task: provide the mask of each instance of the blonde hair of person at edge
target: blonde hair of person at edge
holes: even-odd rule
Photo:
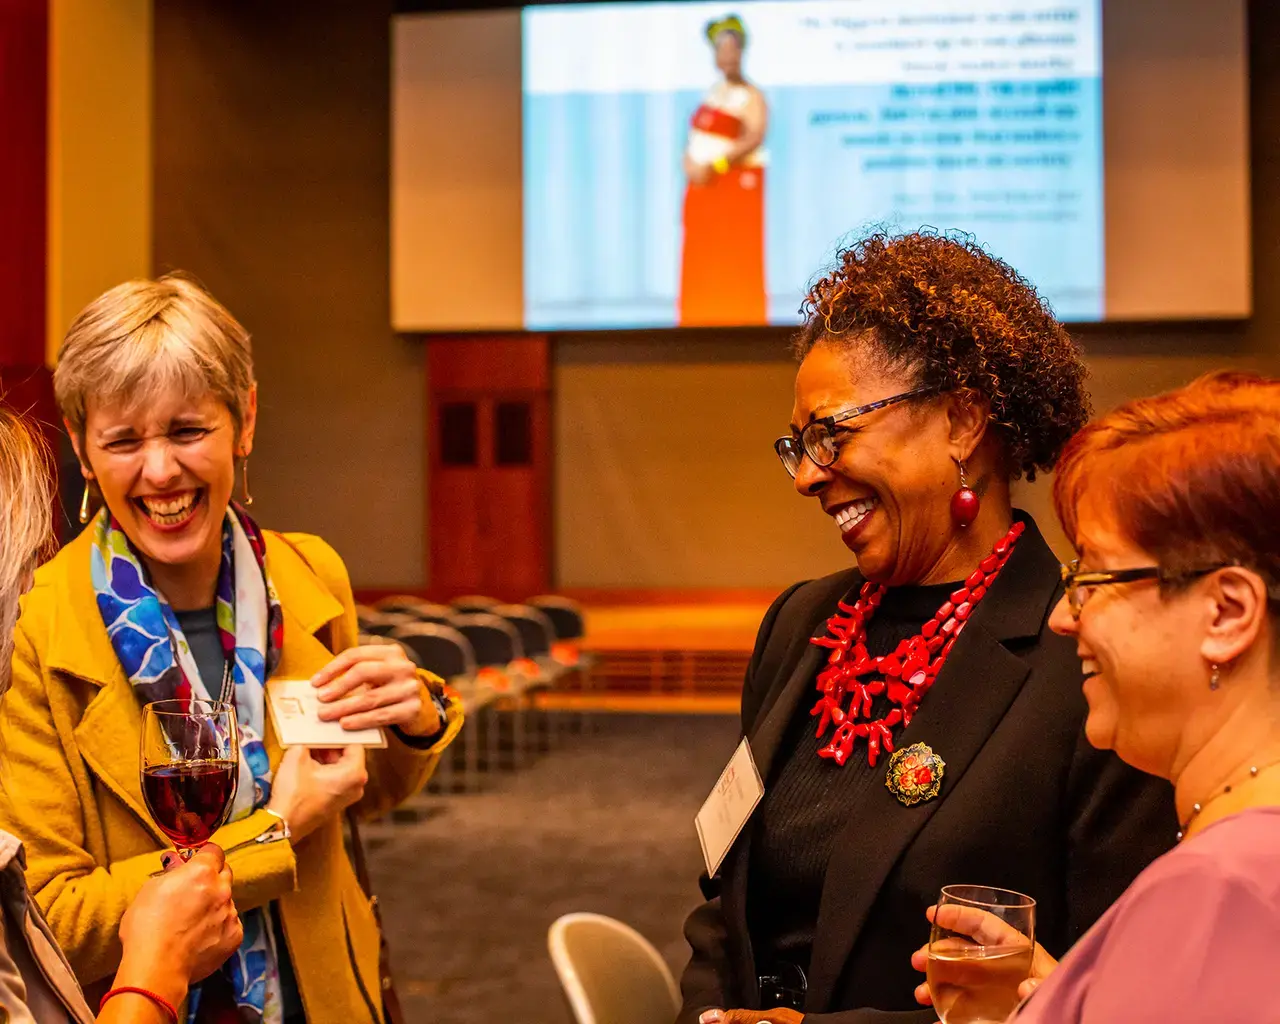
[[[209,974],[238,947],[243,933],[231,895],[233,877],[219,846],[207,845],[189,863],[169,854],[167,870],[143,883],[120,924],[119,941],[123,951],[114,994],[105,1004],[98,1019],[106,1024],[162,1024],[171,1018],[161,999],[172,1006],[183,1001],[189,982]],[[27,886],[23,869],[24,853],[20,837],[0,830],[0,1020],[14,1024],[84,1024],[95,1017]],[[19,595],[30,584],[33,567],[50,535],[50,467],[42,442],[15,413],[0,407],[0,493],[6,506],[0,520],[0,696],[7,689]],[[12,791],[0,746],[0,794]]]
[[[234,1016],[274,1024],[380,1021],[379,928],[344,849],[343,812],[381,816],[422,787],[463,722],[460,705],[396,646],[359,646],[353,597],[345,565],[330,546],[315,536],[264,531],[250,518],[247,462],[253,448],[257,398],[249,336],[226,308],[186,276],[122,283],[90,303],[67,330],[55,374],[55,394],[85,477],[84,531],[37,572],[17,629],[9,709],[8,769],[12,797],[3,821],[26,842],[28,883],[80,982],[93,993],[107,988],[123,964],[117,933],[127,909],[156,870],[168,842],[146,812],[137,768],[143,705],[161,699],[233,695],[240,732],[239,784],[228,822],[213,835],[234,871],[234,896],[244,924],[244,940],[226,961],[190,993],[186,1013],[194,1021]],[[389,733],[385,749],[281,749],[264,704],[268,678],[312,681],[325,719],[352,730],[383,726]]]

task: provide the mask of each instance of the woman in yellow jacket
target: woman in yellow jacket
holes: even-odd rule
[[[248,335],[224,307],[185,277],[123,283],[92,302],[73,323],[61,347],[54,388],[85,477],[84,532],[38,572],[18,625],[7,708],[7,826],[22,834],[28,847],[28,882],[83,986],[105,989],[120,963],[119,925],[127,907],[159,864],[167,843],[146,812],[138,780],[142,706],[151,700],[190,696],[235,699],[241,731],[240,781],[231,820],[212,837],[226,852],[245,931],[239,950],[188,998],[187,1021],[249,1021],[276,1024],[378,1021],[381,1016],[378,927],[344,851],[342,814],[352,804],[364,815],[380,815],[421,787],[461,725],[461,708],[394,646],[358,647],[351,585],[339,556],[319,538],[262,532],[248,515],[247,474],[241,503],[232,502],[239,462],[247,462],[253,440],[257,396]],[[321,717],[353,730],[380,725],[390,732],[386,749],[280,750],[266,707],[266,679],[312,679],[322,703]],[[88,515],[92,491],[104,502],[96,517]]]
[[[113,991],[104,995],[97,1020],[101,1024],[175,1024],[174,1015],[192,980],[204,978],[238,948],[244,935],[231,897],[232,879],[221,848],[207,843],[189,862],[181,863],[175,854],[168,855],[169,869],[146,882],[121,924],[122,959]],[[0,830],[0,1020],[12,1024],[93,1024],[94,1014],[28,891],[25,876],[25,856],[21,838]],[[0,407],[0,699],[8,686],[14,624],[18,618],[19,595],[30,586],[33,567],[49,537],[51,527],[49,474],[46,448],[26,422],[10,410]],[[5,792],[3,753],[0,749],[0,796]]]

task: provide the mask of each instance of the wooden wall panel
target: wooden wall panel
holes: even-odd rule
[[[423,420],[421,346],[394,336],[389,321],[390,2],[338,0],[267,4],[245,0],[185,0],[154,4],[154,271],[182,268],[198,276],[252,333],[260,411],[253,458],[255,513],[266,527],[317,533],[338,550],[356,582],[412,587],[423,584]]]
[[[476,334],[472,335],[432,335],[427,342],[429,385],[433,392],[454,390],[467,391],[496,391],[543,390],[549,387],[549,342],[546,335],[531,334],[509,335]]]

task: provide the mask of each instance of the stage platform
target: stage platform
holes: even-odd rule
[[[597,605],[586,608],[587,632],[582,648],[594,659],[589,688],[577,694],[554,695],[567,706],[618,711],[701,713],[736,713],[746,667],[760,622],[769,604],[765,600],[689,604]]]

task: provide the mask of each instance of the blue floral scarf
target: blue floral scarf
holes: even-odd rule
[[[236,706],[240,735],[240,778],[230,820],[239,820],[268,803],[272,776],[265,748],[265,682],[279,662],[283,633],[282,610],[265,564],[265,543],[260,529],[242,509],[232,504],[224,519],[221,562],[216,591],[216,617]],[[172,607],[150,583],[140,559],[116,520],[103,508],[95,521],[91,571],[98,607],[117,657],[142,703],[175,698],[219,699],[224,680],[203,680]],[[243,1020],[279,1024],[282,1020],[278,959],[268,906],[241,914],[244,936],[241,947],[222,967]],[[188,1023],[196,1021],[202,985],[190,990]]]

